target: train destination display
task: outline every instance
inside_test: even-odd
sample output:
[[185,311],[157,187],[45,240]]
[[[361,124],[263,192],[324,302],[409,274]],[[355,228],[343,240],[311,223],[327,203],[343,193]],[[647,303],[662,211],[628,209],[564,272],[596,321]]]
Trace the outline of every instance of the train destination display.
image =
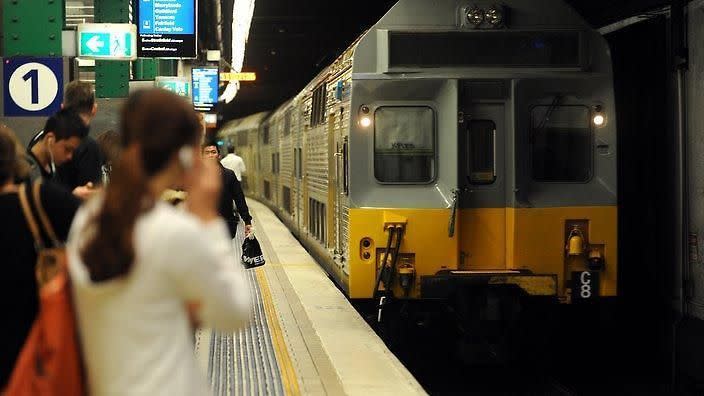
[[138,32],[138,57],[174,58],[196,58],[197,28],[196,20],[197,16],[197,0],[139,0],[137,10]]

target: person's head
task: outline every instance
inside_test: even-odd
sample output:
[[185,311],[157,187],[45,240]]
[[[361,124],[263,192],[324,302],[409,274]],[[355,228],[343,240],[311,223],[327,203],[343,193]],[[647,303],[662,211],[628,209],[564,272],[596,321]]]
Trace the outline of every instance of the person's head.
[[232,145],[228,145],[228,150],[227,148],[228,154],[233,154],[235,153],[234,146]]
[[0,186],[4,185],[10,182],[14,182],[15,178],[24,178],[28,170],[28,164],[22,157],[23,150],[16,136],[13,131],[4,125],[0,123]]
[[169,185],[182,184],[189,162],[197,160],[197,149],[200,136],[200,124],[195,112],[187,101],[173,93],[160,89],[148,89],[132,95],[128,98],[121,115],[121,132],[123,152],[112,173],[110,182],[105,191],[105,198],[99,211],[93,220],[94,238],[87,243],[81,253],[93,281],[100,282],[126,275],[130,270],[134,257],[132,234],[135,222],[139,215],[153,207],[155,201]]
[[71,109],[78,113],[86,124],[90,124],[91,121],[97,113],[97,105],[93,88],[90,83],[82,81],[74,80],[66,85],[64,92],[64,96],[62,105],[62,109]]
[[121,141],[120,134],[113,130],[108,130],[103,132],[96,137],[96,140],[100,148],[106,159],[106,163],[111,164],[117,164],[121,151]]
[[202,154],[205,159],[215,160],[219,160],[220,156],[217,144],[213,139],[208,139],[202,146]]
[[69,109],[63,109],[52,116],[48,118],[44,127],[44,132],[37,144],[41,150],[46,150],[47,156],[44,156],[47,161],[51,161],[57,166],[71,160],[74,152],[81,142],[88,134],[89,129],[76,112]]

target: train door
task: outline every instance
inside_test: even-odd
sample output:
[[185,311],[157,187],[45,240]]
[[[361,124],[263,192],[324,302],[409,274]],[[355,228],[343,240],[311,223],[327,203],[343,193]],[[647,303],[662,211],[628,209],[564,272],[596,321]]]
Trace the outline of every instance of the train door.
[[505,114],[506,108],[504,103],[483,102],[469,97],[467,103],[460,102],[460,113],[458,132],[458,183],[459,189],[458,212],[460,248],[460,270],[470,270],[506,269],[506,233],[505,154],[506,130]]

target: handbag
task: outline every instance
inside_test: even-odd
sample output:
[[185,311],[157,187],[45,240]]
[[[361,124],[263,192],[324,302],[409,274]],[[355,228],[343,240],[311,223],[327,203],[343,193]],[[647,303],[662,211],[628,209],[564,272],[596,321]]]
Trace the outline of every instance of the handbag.
[[33,205],[40,219],[43,231],[51,239],[52,247],[45,247],[36,220],[28,201],[29,184],[25,184],[20,188],[19,196],[23,212],[34,240],[37,251],[36,273],[39,295],[39,311],[17,359],[5,390],[6,396],[43,395],[85,395],[84,374],[68,274],[65,248],[59,241],[41,203],[39,180],[33,183]]
[[266,263],[259,242],[252,232],[248,237],[245,238],[242,247],[242,262],[245,268],[248,269],[262,266]]

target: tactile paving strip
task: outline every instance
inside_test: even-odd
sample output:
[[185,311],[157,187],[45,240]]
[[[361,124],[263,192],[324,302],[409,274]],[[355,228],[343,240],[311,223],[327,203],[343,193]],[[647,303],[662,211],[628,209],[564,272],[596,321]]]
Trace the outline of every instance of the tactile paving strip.
[[276,357],[269,326],[264,309],[264,304],[255,271],[246,271],[254,302],[252,320],[250,325],[234,334],[213,331],[211,336],[208,375],[215,395],[284,395],[279,366]]
[[[275,347],[266,314],[264,297],[260,286],[257,280],[257,273],[260,269],[247,270],[246,274],[250,287],[253,304],[252,321],[247,327],[233,334],[215,331],[211,332],[207,375],[215,395],[233,396],[248,395],[285,395],[281,377],[281,371],[276,356]],[[238,230],[238,235],[234,241],[236,258],[241,256],[241,247],[243,240],[243,227],[241,221]]]

